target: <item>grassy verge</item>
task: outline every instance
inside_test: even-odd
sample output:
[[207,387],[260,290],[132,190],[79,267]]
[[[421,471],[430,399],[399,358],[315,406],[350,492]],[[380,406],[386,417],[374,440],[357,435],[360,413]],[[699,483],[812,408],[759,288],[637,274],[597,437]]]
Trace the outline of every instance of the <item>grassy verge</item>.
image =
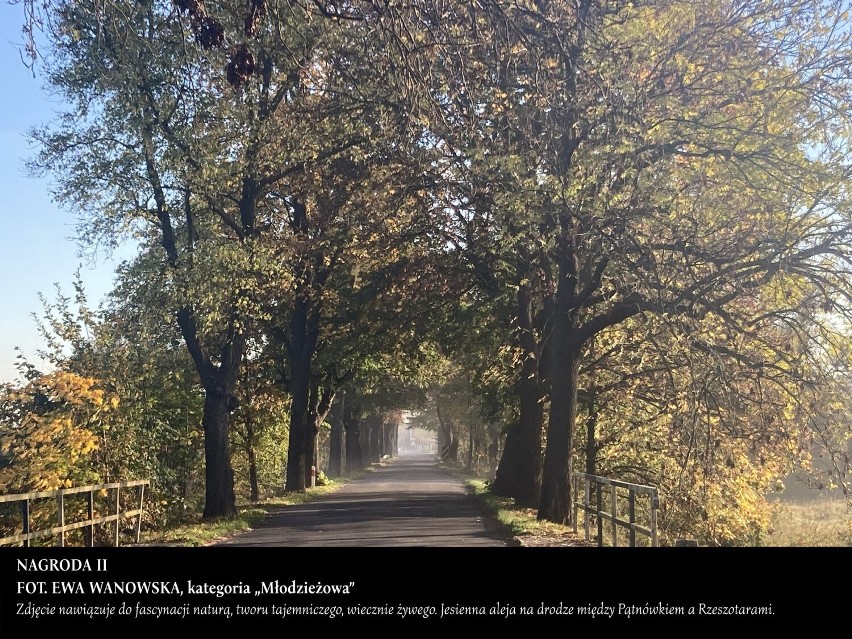
[[212,544],[251,530],[259,525],[268,512],[317,500],[337,491],[347,483],[361,477],[372,469],[368,469],[337,480],[330,484],[310,489],[302,493],[292,493],[267,499],[257,503],[238,504],[239,516],[234,519],[226,519],[207,521],[199,520],[164,529],[142,533],[139,545],[148,545],[203,546]]
[[464,481],[470,493],[480,501],[484,509],[507,534],[523,546],[581,546],[587,544],[579,536],[575,535],[571,527],[538,520],[536,509],[518,506],[512,498],[499,496],[489,492],[489,483],[485,480],[464,474],[457,468],[444,466]]
[[489,492],[487,482],[481,479],[468,478],[464,481],[471,493],[475,495],[488,512],[494,515],[499,523],[504,526],[511,535],[520,536],[533,534],[540,529],[540,522],[524,510],[516,506],[512,498],[498,496]]
[[223,519],[208,521],[195,521],[164,529],[144,532],[140,539],[140,545],[165,546],[205,546],[249,530],[257,526],[267,513],[263,507],[254,507],[241,510],[240,515],[234,519]]
[[512,498],[499,496],[489,492],[489,482],[466,472],[457,466],[439,460],[439,464],[457,478],[465,483],[467,489],[480,503],[485,511],[493,517],[496,523],[500,525],[507,536],[516,537],[533,535],[541,531],[542,523],[538,521],[533,510],[518,507]]
[[322,486],[318,486],[300,493],[290,493],[280,496],[266,499],[253,505],[263,508],[284,507],[297,505],[317,500],[340,489],[347,482],[352,480],[352,478],[339,479],[328,485]]

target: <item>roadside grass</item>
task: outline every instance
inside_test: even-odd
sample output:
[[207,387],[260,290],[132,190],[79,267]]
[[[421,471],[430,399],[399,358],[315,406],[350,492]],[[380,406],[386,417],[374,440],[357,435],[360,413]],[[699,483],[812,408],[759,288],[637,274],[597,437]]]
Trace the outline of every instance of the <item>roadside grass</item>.
[[548,525],[553,526],[557,525],[538,521],[535,516],[534,511],[516,506],[512,498],[499,496],[489,492],[489,483],[483,479],[468,478],[464,481],[472,494],[476,496],[488,511],[495,515],[500,524],[506,527],[513,536],[529,535],[541,531],[542,527]]
[[765,545],[785,547],[802,546],[852,546],[852,508],[844,499],[819,499],[805,502],[777,502],[772,505],[772,515],[770,531],[765,540]]
[[489,490],[489,482],[479,478],[463,476],[468,489],[508,532],[523,545],[586,545],[574,532],[571,527],[549,522],[538,520],[535,509],[516,506],[514,499],[493,494]]
[[272,507],[284,507],[297,505],[317,500],[342,488],[351,478],[333,480],[331,484],[308,489],[304,492],[294,493],[288,493],[278,496],[270,497],[251,505],[263,508]]
[[513,498],[500,496],[490,492],[490,481],[466,471],[457,465],[439,460],[440,465],[459,479],[464,482],[469,493],[476,497],[486,512],[490,514],[503,529],[507,536],[518,538],[553,538],[573,536],[573,531],[570,527],[538,520],[537,513],[535,509],[518,506]]
[[240,533],[248,531],[257,526],[268,513],[263,507],[242,508],[238,517],[233,519],[219,519],[208,521],[197,520],[172,527],[143,532],[140,538],[140,545],[159,546],[180,546],[193,547],[209,545]]
[[290,493],[265,499],[256,503],[242,501],[237,504],[239,515],[233,519],[220,519],[209,521],[202,521],[200,516],[194,521],[167,528],[143,532],[141,536],[139,545],[159,546],[180,546],[193,547],[210,545],[256,528],[264,518],[268,512],[317,500],[337,491],[347,483],[359,478],[372,471],[372,467],[338,479],[325,486],[320,486],[298,493]]

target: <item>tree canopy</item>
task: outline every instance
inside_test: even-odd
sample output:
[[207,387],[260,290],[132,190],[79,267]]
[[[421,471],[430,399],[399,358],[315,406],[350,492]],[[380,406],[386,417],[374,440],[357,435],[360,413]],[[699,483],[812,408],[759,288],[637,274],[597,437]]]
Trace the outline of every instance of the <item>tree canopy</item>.
[[[47,36],[32,58],[50,86],[66,99],[67,112],[32,135],[42,149],[32,166],[55,176],[57,199],[76,213],[83,243],[135,238],[140,254],[127,268],[98,329],[163,405],[180,405],[203,430],[206,517],[235,514],[232,439],[245,454],[253,498],[258,497],[258,444],[264,459],[286,460],[286,489],[305,490],[312,467],[332,456],[353,468],[380,453],[392,454],[402,408],[414,409],[440,433],[442,453],[495,473],[493,490],[536,508],[541,519],[570,522],[572,468],[659,484],[670,535],[693,534],[712,544],[758,541],[766,525],[763,499],[781,477],[794,470],[811,471],[810,455],[824,455],[817,484],[848,487],[849,328],[852,317],[852,212],[849,207],[852,24],[846,3],[817,0],[664,0],[620,2],[597,0],[420,0],[404,4],[364,1],[45,0],[28,2],[28,33]],[[73,357],[57,356],[58,374],[109,381],[115,374],[61,314],[53,333],[72,344]],[[130,350],[144,343],[150,362],[133,360]],[[17,437],[39,437],[22,426],[3,426]],[[130,384],[108,389],[118,397],[139,390]],[[332,420],[331,455],[321,426]]]

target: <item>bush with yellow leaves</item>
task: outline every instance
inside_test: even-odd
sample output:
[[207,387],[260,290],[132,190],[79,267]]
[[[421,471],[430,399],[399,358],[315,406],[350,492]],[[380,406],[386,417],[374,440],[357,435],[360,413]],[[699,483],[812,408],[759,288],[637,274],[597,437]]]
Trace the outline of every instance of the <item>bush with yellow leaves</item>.
[[94,379],[63,371],[39,375],[22,387],[7,386],[0,389],[0,493],[50,490],[98,481],[95,454],[98,448],[99,435],[109,427],[103,416],[117,406],[117,399],[107,396]]

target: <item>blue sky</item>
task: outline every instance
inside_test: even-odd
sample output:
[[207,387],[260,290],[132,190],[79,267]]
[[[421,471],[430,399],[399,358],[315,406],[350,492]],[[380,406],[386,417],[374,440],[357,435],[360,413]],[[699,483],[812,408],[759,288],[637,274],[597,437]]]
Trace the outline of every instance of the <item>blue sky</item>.
[[15,346],[20,347],[31,362],[37,365],[41,363],[35,354],[40,344],[32,314],[40,311],[39,290],[52,299],[56,282],[69,294],[75,269],[82,264],[82,275],[90,301],[100,300],[111,288],[117,256],[80,257],[79,248],[73,240],[75,219],[72,213],[61,209],[50,200],[50,180],[27,177],[25,162],[36,151],[26,139],[26,132],[33,126],[50,122],[62,105],[42,89],[43,81],[22,63],[18,45],[21,41],[22,8],[0,2],[0,194],[0,339],[0,382],[15,379]]

